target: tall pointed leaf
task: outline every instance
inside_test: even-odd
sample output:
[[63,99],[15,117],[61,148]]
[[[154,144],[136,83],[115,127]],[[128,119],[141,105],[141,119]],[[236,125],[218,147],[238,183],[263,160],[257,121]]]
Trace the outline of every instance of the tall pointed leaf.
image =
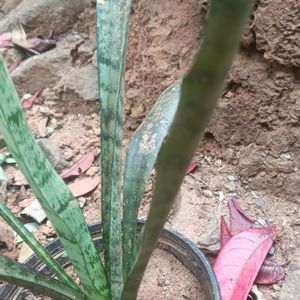
[[212,0],[207,21],[205,34],[202,46],[190,71],[183,80],[180,103],[172,126],[169,134],[159,153],[157,169],[157,176],[154,193],[148,218],[141,235],[138,250],[139,254],[133,269],[127,280],[124,293],[124,299],[129,300],[136,298],[138,289],[152,252],[155,246],[181,184],[189,164],[207,125],[223,86],[228,71],[232,63],[234,55],[238,48],[239,40],[252,4],[251,0]]
[[37,146],[29,129],[15,89],[12,81],[4,64],[2,55],[0,55],[0,130],[10,151],[16,160],[20,169],[25,176],[41,205],[51,222],[59,236],[69,256],[80,279],[84,290],[89,293],[91,299],[107,299],[109,295],[104,269],[100,261],[99,256],[93,243],[77,200],[73,197],[63,181],[54,170],[39,147]]
[[14,261],[4,256],[0,256],[0,279],[29,289],[34,292],[40,293],[44,295],[47,295],[54,299],[65,300],[75,299],[78,300],[84,300],[84,295],[80,292],[69,287],[69,286],[62,283],[56,280],[47,277],[35,271],[24,265]]
[[102,215],[104,247],[105,265],[111,286],[112,294],[112,299],[119,299],[121,295],[123,287],[122,244],[122,236],[121,213],[122,206],[121,199],[121,184],[120,180],[123,112],[125,68],[128,28],[128,23],[131,6],[131,0],[115,0],[113,1],[97,1],[97,33],[99,88],[101,103],[101,161],[102,183],[101,189],[102,199]]
[[130,269],[130,261],[132,257],[136,236],[136,224],[140,203],[148,181],[150,177],[156,161],[158,153],[172,123],[177,109],[180,97],[180,92],[182,80],[179,80],[164,91],[158,99],[149,114],[131,138],[127,149],[123,190],[124,209],[123,214],[123,242],[124,256],[123,263],[126,276]]
[[29,230],[18,220],[4,204],[0,202],[0,215],[29,246],[40,258],[58,277],[60,279],[67,285],[80,292],[80,288],[77,285],[73,280],[65,271],[60,265],[49,253],[39,242]]

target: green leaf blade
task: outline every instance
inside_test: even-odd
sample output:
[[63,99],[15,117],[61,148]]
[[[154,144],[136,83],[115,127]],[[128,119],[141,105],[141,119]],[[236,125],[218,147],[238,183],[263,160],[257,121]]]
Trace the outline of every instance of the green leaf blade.
[[28,245],[53,272],[67,285],[79,292],[81,291],[77,284],[73,280],[65,271],[59,264],[49,253],[38,241],[30,231],[18,220],[4,204],[0,202],[0,215],[13,229]]
[[183,81],[180,103],[170,132],[159,153],[156,182],[150,210],[147,221],[140,236],[137,250],[138,254],[134,267],[127,280],[123,295],[124,300],[136,299],[139,286],[152,252],[155,247],[170,210],[190,162],[207,125],[222,89],[226,76],[238,47],[240,38],[253,2],[249,0],[212,0],[210,8],[203,43],[192,68]]
[[156,162],[159,151],[173,121],[179,103],[182,80],[178,80],[164,91],[159,98],[144,121],[136,131],[130,141],[127,149],[123,190],[124,211],[123,212],[123,241],[124,257],[123,261],[124,269],[124,274],[128,275],[132,263],[134,252],[134,246],[136,242],[136,228],[139,206],[147,184]]
[[112,291],[112,299],[120,299],[124,283],[123,281],[122,252],[122,234],[121,213],[122,209],[121,194],[121,158],[123,111],[124,93],[124,84],[128,27],[128,23],[131,6],[131,0],[118,0],[116,1],[98,1],[97,6],[97,37],[99,88],[101,103],[101,162],[102,182],[101,186],[102,204],[102,215],[104,247],[105,265]]
[[92,299],[108,299],[110,294],[103,267],[90,235],[82,213],[78,203],[60,177],[54,170],[39,147],[36,144],[27,124],[22,108],[12,81],[4,64],[2,55],[0,55],[0,129],[9,150],[17,162],[20,169],[26,178],[41,205],[59,236],[74,266],[75,270],[81,281],[84,290],[89,293]]
[[84,294],[83,294],[77,290],[75,290],[64,284],[56,280],[47,277],[35,271],[24,265],[14,261],[4,256],[0,255],[0,279],[6,281],[10,282],[17,285],[28,289],[34,292],[49,296],[54,299],[65,300],[75,299],[78,300],[84,300]]

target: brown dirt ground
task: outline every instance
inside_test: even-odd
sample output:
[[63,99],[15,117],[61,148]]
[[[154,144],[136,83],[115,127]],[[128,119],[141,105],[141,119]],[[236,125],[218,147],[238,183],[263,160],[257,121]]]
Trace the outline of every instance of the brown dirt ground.
[[[236,198],[244,209],[261,224],[276,224],[279,232],[273,256],[279,263],[287,265],[292,261],[295,250],[300,247],[300,172],[299,168],[300,148],[300,131],[299,127],[300,109],[300,46],[299,25],[300,5],[295,1],[265,1],[258,1],[242,41],[242,46],[229,76],[227,84],[204,140],[194,158],[198,163],[198,168],[193,174],[186,177],[167,226],[181,232],[209,254],[213,253],[219,248],[219,220],[221,215],[228,216],[227,201],[231,198]],[[182,1],[178,0],[152,1],[140,0],[134,2],[130,24],[129,47],[127,60],[124,146],[163,90],[182,75],[188,68],[201,42],[202,26],[207,8],[207,0]],[[47,115],[55,123],[62,123],[63,127],[54,131],[50,137],[60,148],[69,162],[79,156],[100,148],[99,138],[98,101],[86,101],[73,90],[60,88],[59,83],[63,75],[54,74],[55,80],[49,82],[41,98],[26,114],[32,131],[37,133],[39,121]],[[76,30],[83,39],[95,41],[95,13],[93,8],[88,8],[80,17],[69,34]],[[42,82],[43,86],[48,82],[38,78],[40,68],[34,67],[24,79],[18,69],[13,73],[20,96]],[[89,224],[100,220],[100,191],[97,190],[85,198],[86,204],[83,210]],[[7,191],[7,202],[16,214],[20,214],[20,186],[10,185]],[[278,284],[267,287],[258,287],[266,299],[279,299],[285,280]],[[43,243],[53,236],[49,223],[44,223],[37,235]],[[151,197],[151,185],[149,185],[140,212],[140,217],[145,218]],[[83,57],[74,67],[79,68],[91,60],[94,49],[79,53]],[[13,177],[21,176],[12,166],[7,172]],[[22,199],[33,199],[32,191],[28,190]],[[81,177],[93,177],[98,169],[94,169]],[[35,81],[30,81],[31,72],[36,72]],[[63,40],[68,32],[64,32],[58,37]],[[10,59],[17,54],[6,54],[6,59]],[[10,251],[10,255],[17,256],[18,252]],[[38,32],[38,24],[34,30]],[[40,32],[45,35],[50,32]]]

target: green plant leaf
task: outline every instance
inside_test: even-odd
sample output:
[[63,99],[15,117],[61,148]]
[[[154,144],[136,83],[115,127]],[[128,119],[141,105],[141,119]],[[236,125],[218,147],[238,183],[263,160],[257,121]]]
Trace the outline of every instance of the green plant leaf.
[[136,299],[139,286],[152,252],[155,247],[162,229],[168,216],[189,164],[203,134],[223,87],[226,76],[238,47],[241,34],[247,20],[253,1],[247,0],[212,0],[208,16],[204,38],[201,48],[190,71],[183,80],[180,103],[171,129],[162,147],[158,157],[157,176],[149,215],[139,240],[137,250],[138,254],[133,268],[127,280],[122,299],[129,300]]
[[1,201],[0,203],[0,215],[28,245],[39,257],[58,277],[60,279],[67,285],[80,292],[80,288],[77,285],[73,280],[65,271],[59,264],[49,253],[38,241],[34,236],[11,212]]
[[0,150],[6,146],[6,144],[4,140],[5,139],[0,138]]
[[16,91],[4,63],[2,55],[0,55],[0,130],[6,142],[8,148],[10,152],[16,160],[19,167],[26,178],[41,205],[59,236],[74,266],[75,270],[81,281],[84,291],[89,294],[90,299],[108,299],[110,294],[104,270],[97,252],[90,235],[82,213],[77,201],[73,196],[61,178],[54,170],[39,147],[37,146],[29,129]]
[[56,280],[49,278],[42,274],[35,271],[24,265],[14,261],[4,256],[0,256],[0,279],[6,281],[10,282],[29,289],[34,292],[49,296],[54,299],[63,300],[71,300],[69,299],[84,300],[84,295],[77,290],[75,290],[64,284]]
[[121,199],[121,184],[120,180],[123,112],[125,67],[128,30],[128,23],[131,6],[131,0],[116,0],[114,1],[97,1],[97,33],[99,88],[101,103],[101,163],[102,183],[101,187],[102,201],[102,215],[105,265],[112,291],[112,299],[120,299],[122,293],[123,285],[122,250],[122,236],[121,213],[122,206]]
[[133,253],[136,237],[136,228],[139,206],[147,184],[150,177],[156,161],[158,153],[173,121],[179,103],[182,80],[179,80],[166,89],[160,96],[148,115],[132,137],[127,148],[124,180],[123,189],[123,199],[124,203],[123,214],[123,243],[124,255],[123,260],[124,274],[127,275],[130,270]]
[[3,181],[7,181],[7,178],[5,173],[2,167],[1,166],[1,162],[0,164],[0,184],[2,180]]

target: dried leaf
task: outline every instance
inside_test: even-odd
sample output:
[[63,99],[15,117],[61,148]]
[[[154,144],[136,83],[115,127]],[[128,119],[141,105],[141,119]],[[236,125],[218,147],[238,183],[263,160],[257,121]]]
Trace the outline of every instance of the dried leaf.
[[285,269],[277,263],[276,262],[266,258],[262,265],[256,278],[255,281],[256,284],[265,285],[269,285],[277,283],[284,278],[285,274]]
[[21,23],[17,23],[14,27],[12,31],[12,43],[28,51],[33,54],[39,54],[38,52],[32,49],[30,43],[28,42],[26,33]]
[[273,225],[272,227],[260,228],[250,228],[235,235],[227,242],[218,255],[213,267],[220,286],[222,300],[246,300],[261,266],[265,258],[275,239],[276,229]]
[[86,179],[79,180],[73,183],[68,185],[68,186],[74,197],[79,197],[87,194],[95,190],[100,183],[100,177],[97,177],[92,179],[88,178],[84,178]]
[[236,200],[230,200],[228,204],[230,212],[230,226],[231,226],[230,230],[233,235],[235,235],[241,232],[250,228],[254,223],[254,222],[242,209],[239,205]]
[[31,204],[22,211],[21,215],[29,216],[30,217],[38,223],[41,224],[47,217],[38,200],[34,200]]
[[82,173],[88,170],[92,165],[94,161],[95,157],[95,156],[94,152],[90,152],[81,158],[76,162],[74,164],[71,168],[64,171],[63,172],[61,175],[62,178],[65,179],[75,176],[79,176]]
[[186,172],[186,174],[189,174],[194,172],[198,165],[198,163],[196,162],[192,162],[188,168]]
[[39,90],[32,95],[29,99],[23,102],[22,105],[24,109],[30,109],[37,98],[39,98],[42,92],[42,89]]

